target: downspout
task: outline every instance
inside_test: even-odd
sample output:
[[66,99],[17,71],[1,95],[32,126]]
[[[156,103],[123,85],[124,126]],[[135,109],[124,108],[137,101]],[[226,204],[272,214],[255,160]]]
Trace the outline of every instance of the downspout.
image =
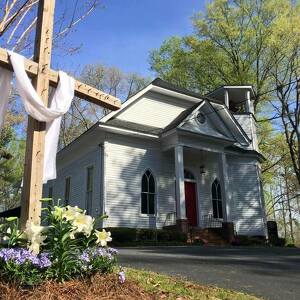
[[[104,142],[100,144],[99,145],[101,153],[100,155],[101,157],[101,180],[100,184],[101,188],[100,197],[100,204],[102,201],[101,214],[102,216],[106,214],[106,187],[105,182],[106,164],[106,159],[105,146],[105,142]],[[105,226],[105,220],[102,220],[101,223],[101,227],[104,228]]]

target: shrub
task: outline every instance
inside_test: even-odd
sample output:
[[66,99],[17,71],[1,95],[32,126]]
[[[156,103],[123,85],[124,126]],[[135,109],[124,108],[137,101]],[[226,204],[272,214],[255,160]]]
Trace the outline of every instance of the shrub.
[[166,230],[158,230],[157,233],[157,240],[160,241],[172,241],[181,242],[185,243],[187,240],[187,234],[180,231]]
[[157,239],[157,230],[153,229],[138,229],[137,234],[137,240],[142,241],[156,241]]
[[114,243],[126,243],[135,242],[137,239],[137,229],[133,228],[124,228],[116,227],[114,228],[107,228],[111,233],[114,238]]
[[284,238],[277,238],[279,239],[273,240],[272,244],[275,246],[280,247],[284,247],[286,243],[286,239]]
[[52,204],[45,209],[45,223],[50,224],[46,227],[34,224],[28,220],[25,231],[20,232],[18,229],[18,218],[9,218],[7,223],[2,226],[5,243],[0,251],[0,276],[3,281],[13,282],[23,286],[30,286],[40,284],[42,281],[50,279],[60,282],[76,278],[88,278],[97,273],[102,273],[111,272],[116,263],[117,250],[107,247],[107,242],[111,241],[111,233],[104,230],[100,231],[95,229],[95,224],[96,220],[77,207],[73,207],[69,206],[65,207],[55,206]]
[[264,237],[260,236],[255,236],[237,235],[232,242],[232,245],[237,246],[243,246],[260,245],[265,245],[266,241]]
[[173,240],[171,238],[171,231],[167,230],[158,230],[157,233],[157,240],[160,241],[169,241]]
[[171,231],[170,234],[170,241],[186,242],[187,240],[187,234],[183,232],[179,231]]
[[296,248],[296,245],[292,243],[290,243],[286,245],[286,247],[291,248]]
[[110,228],[107,228],[112,234],[114,238],[114,244],[127,244],[139,242],[143,243],[156,241],[161,242],[174,242],[185,243],[187,240],[187,234],[179,231],[168,230],[162,229],[150,229],[138,228],[140,229],[133,228],[129,228],[114,227]]

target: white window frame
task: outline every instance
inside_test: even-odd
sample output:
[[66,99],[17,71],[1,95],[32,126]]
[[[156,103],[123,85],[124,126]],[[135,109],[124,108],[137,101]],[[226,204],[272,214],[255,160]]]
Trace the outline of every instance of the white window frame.
[[[86,167],[86,189],[85,194],[86,210],[89,215],[90,213],[91,215],[93,206],[94,182],[94,169],[95,169],[93,165],[89,165],[91,166]],[[91,185],[89,187],[89,170],[93,170],[92,171]]]
[[[223,220],[224,217],[223,206],[222,188],[220,180],[217,178],[215,178],[212,183],[211,186],[211,191],[212,209],[212,215],[214,219]],[[213,187],[217,190],[215,191],[217,196],[218,197],[218,187],[219,185],[221,198],[216,198],[214,200],[212,190]],[[214,216],[214,201],[216,201],[217,203],[216,208],[217,206],[217,217]],[[221,209],[222,219],[221,216],[220,218],[219,203],[217,202],[221,202]],[[218,184],[217,186],[215,186],[215,182],[219,183]]]
[[48,198],[54,199],[53,198],[53,189],[54,191],[53,186],[49,186],[48,189]]
[[[157,194],[156,179],[152,170],[148,168],[142,174],[140,184],[140,206],[140,214],[143,216],[156,216],[157,210]],[[143,192],[143,188],[142,184],[143,178],[147,171],[149,171],[153,178],[154,182],[154,193],[147,192]],[[152,214],[149,213],[149,194],[154,195],[154,213]],[[143,213],[142,210],[142,194],[147,194],[147,213]],[[148,179],[148,192],[149,190],[149,177]]]
[[[66,206],[69,205],[70,201],[71,189],[71,176],[67,176],[66,178],[65,176],[65,183],[64,198],[65,204]],[[68,184],[68,196],[67,193],[67,182]],[[66,197],[67,196],[69,197]]]

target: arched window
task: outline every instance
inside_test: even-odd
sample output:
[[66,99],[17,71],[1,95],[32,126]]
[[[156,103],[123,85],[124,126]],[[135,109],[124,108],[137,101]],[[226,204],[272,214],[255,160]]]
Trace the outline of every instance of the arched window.
[[142,185],[141,194],[141,213],[143,214],[154,215],[155,213],[155,181],[153,176],[150,170],[148,170],[143,174],[141,185]]
[[222,202],[221,187],[220,183],[218,179],[215,179],[212,185],[211,192],[212,196],[213,212],[213,217],[215,218],[222,219],[223,217]]

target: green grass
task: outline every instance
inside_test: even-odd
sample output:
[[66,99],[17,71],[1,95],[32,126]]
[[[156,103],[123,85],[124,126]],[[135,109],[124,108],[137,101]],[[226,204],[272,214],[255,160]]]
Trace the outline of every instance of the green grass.
[[160,295],[159,299],[172,299],[176,300],[180,299],[203,300],[257,300],[263,298],[259,298],[239,292],[225,289],[208,286],[199,285],[173,277],[168,276],[152,272],[145,271],[133,269],[127,269],[126,272],[127,279],[128,279],[137,283],[146,291],[152,293]]

